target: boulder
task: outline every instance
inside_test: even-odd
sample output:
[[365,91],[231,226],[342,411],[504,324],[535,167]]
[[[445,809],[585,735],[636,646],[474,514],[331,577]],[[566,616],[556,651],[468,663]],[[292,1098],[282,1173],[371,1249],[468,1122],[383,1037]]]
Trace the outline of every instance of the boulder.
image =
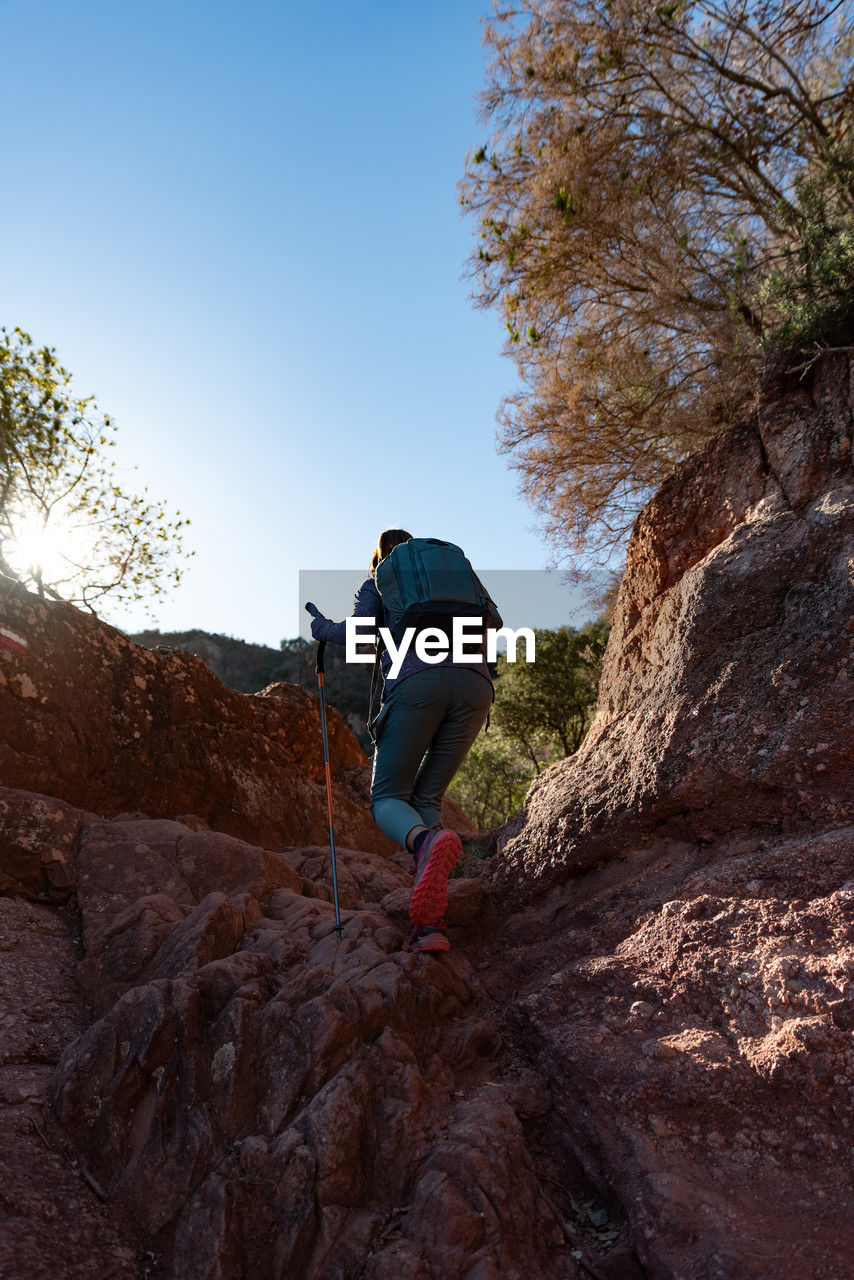
[[710,845],[665,839],[627,850],[505,920],[501,934],[513,982],[493,963],[481,975],[507,1009],[509,1038],[549,1089],[553,1105],[546,1122],[527,1132],[529,1149],[539,1147],[542,1172],[572,1187],[582,1173],[617,1231],[624,1221],[638,1272],[610,1271],[658,1280],[762,1280],[782,1274],[789,1280],[849,1280],[854,1249],[851,1152],[854,1136],[851,1082],[854,1063],[854,825],[793,838],[730,837]]
[[540,774],[528,794],[524,814],[503,832],[501,876],[510,891],[544,887],[654,835],[711,841],[736,829],[786,831],[843,822],[854,814],[854,476],[852,469],[852,392],[847,356],[830,356],[815,368],[811,382],[780,378],[763,388],[756,417],[717,438],[677,470],[641,512],[633,531],[604,663],[596,718],[579,752]]
[[[41,599],[0,577],[0,618],[4,626],[27,641],[27,656],[0,646],[0,778],[6,786],[51,795],[73,806],[109,816],[132,810],[154,818],[193,815],[209,827],[267,847],[320,843],[329,839],[318,699],[297,686],[274,685],[258,695],[247,696],[224,686],[200,658],[176,649],[144,649],[98,619],[67,604]],[[366,805],[336,785],[333,804],[336,832],[342,844],[388,853],[395,847],[375,826]],[[367,760],[354,734],[331,708],[327,720],[334,783],[339,770],[365,768]]]

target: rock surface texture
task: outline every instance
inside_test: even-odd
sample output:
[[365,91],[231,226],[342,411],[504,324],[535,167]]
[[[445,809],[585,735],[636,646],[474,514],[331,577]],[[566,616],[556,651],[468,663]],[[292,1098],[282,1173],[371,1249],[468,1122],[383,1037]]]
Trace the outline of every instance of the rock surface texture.
[[[13,1115],[33,1151],[73,1152],[72,1200],[59,1199],[56,1241],[39,1242],[35,1207],[22,1222],[12,1194],[0,1206],[16,1277],[86,1273],[56,1265],[66,1213],[80,1219],[76,1201],[91,1192],[80,1235],[106,1203],[118,1207],[111,1233],[90,1248],[104,1274],[197,1277],[573,1276],[579,1274],[539,1179],[508,1084],[518,1079],[496,1032],[493,1007],[465,956],[439,961],[404,951],[410,874],[379,853],[339,850],[342,939],[335,934],[327,849],[303,848],[272,853],[230,837],[162,819],[102,819],[33,793],[5,791],[0,802],[10,822],[1,847],[13,894],[0,902],[27,929],[28,986],[13,969],[4,995],[13,1013],[8,1036],[16,1054],[4,1099],[26,1101],[30,1110]],[[458,878],[452,882],[448,918],[451,927],[483,913],[483,886]],[[43,875],[64,840],[69,886],[57,887]],[[13,1151],[10,1170],[44,1198],[39,1175]],[[72,887],[80,922],[67,911]]]
[[504,864],[508,879],[530,885],[562,882],[575,872],[657,833],[704,842],[758,824],[780,832],[803,823],[831,824],[854,815],[854,568],[854,475],[851,450],[853,393],[845,356],[818,365],[812,386],[793,379],[764,387],[756,419],[720,437],[672,476],[640,515],[633,532],[603,672],[598,713],[580,752],[541,775],[529,796],[521,835],[519,822],[505,833]]
[[[0,624],[28,641],[26,663],[0,647],[0,783],[57,796],[69,803],[107,815],[131,811],[166,817],[192,815],[208,827],[274,848],[284,843],[308,844],[329,838],[318,700],[297,685],[273,684],[258,695],[246,696],[224,686],[200,658],[177,649],[148,650],[72,606],[52,603],[13,589],[6,578],[0,579]],[[388,853],[395,847],[376,828],[363,802],[337,786],[334,819],[343,844]],[[364,768],[367,760],[354,734],[331,708],[328,721],[330,756],[336,772]]]
[[[353,758],[343,725],[335,737],[342,939],[336,937],[313,707],[286,687],[261,699],[226,692],[190,658],[128,649],[114,631],[57,606],[4,598],[4,627],[55,642],[51,658],[0,656],[0,955],[0,1276],[196,1280],[839,1280],[854,1277],[854,825],[851,808],[852,545],[851,402],[848,365],[836,359],[805,383],[767,388],[758,415],[682,468],[644,511],[633,534],[596,724],[580,753],[543,774],[488,862],[468,854],[449,888],[450,954],[413,956],[406,949],[409,860],[364,832],[364,758]],[[71,671],[90,654],[87,698],[77,694]],[[200,755],[205,737],[220,744],[213,763]],[[272,799],[277,768],[284,779],[280,809]]]

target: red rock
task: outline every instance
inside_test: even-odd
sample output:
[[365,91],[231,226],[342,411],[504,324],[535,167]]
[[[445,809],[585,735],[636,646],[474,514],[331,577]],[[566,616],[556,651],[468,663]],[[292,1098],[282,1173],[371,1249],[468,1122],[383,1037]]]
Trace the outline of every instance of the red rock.
[[555,883],[625,846],[656,834],[691,840],[712,840],[737,828],[794,829],[799,824],[824,826],[854,816],[854,670],[850,560],[854,538],[854,473],[852,469],[850,376],[846,357],[830,357],[818,368],[811,386],[792,381],[765,387],[757,418],[722,435],[679,468],[641,512],[633,532],[604,664],[597,715],[579,752],[540,774],[529,792],[524,819],[509,825],[499,842],[508,885]]
[[[781,1274],[800,1280],[819,1275],[847,1280],[854,1251],[851,1168],[840,1156],[854,1134],[854,1115],[848,1083],[854,1060],[849,1022],[854,1023],[854,888],[854,827],[772,844],[739,840],[691,850],[660,841],[652,857],[626,857],[615,876],[607,866],[587,875],[582,904],[569,891],[505,924],[505,945],[530,935],[538,921],[541,939],[514,950],[522,994],[511,1016],[517,1041],[540,1076],[548,1079],[555,1104],[550,1141],[554,1160],[571,1155],[592,1173],[596,1193],[617,1198],[645,1275],[747,1277]],[[745,892],[748,880],[761,886],[757,894]]]
[[73,894],[76,883],[76,846],[82,824],[94,818],[93,814],[82,813],[54,798],[0,787],[0,892],[48,901],[63,902]]
[[[164,818],[101,821],[63,806],[62,821],[76,833],[75,886],[82,927],[82,960],[65,962],[66,984],[76,972],[69,1022],[50,1012],[53,1062],[37,1082],[41,1110],[48,1088],[62,1141],[109,1202],[111,1228],[120,1242],[126,1215],[142,1230],[145,1244],[175,1278],[227,1267],[236,1275],[294,1274],[319,1278],[359,1266],[379,1277],[395,1266],[403,1275],[576,1275],[539,1185],[519,1123],[500,1088],[481,1083],[492,1074],[501,1039],[475,1006],[478,986],[461,953],[454,964],[403,951],[408,922],[401,928],[381,911],[378,902],[407,887],[408,874],[378,853],[340,849],[343,941],[337,940],[330,900],[328,850],[311,848],[269,852],[220,833],[191,830]],[[41,820],[55,802],[8,792],[6,812],[27,833],[27,863],[15,883],[42,892],[36,869],[56,825]],[[482,900],[482,886],[460,880],[453,885],[467,904]],[[22,1248],[34,1273],[42,1266],[39,1243],[31,1239]],[[139,1254],[129,1253],[129,1274],[143,1274]],[[435,1215],[454,1214],[443,1239]],[[26,1013],[35,1027],[43,1010],[36,1000]],[[6,839],[11,858],[21,871],[18,845]],[[15,898],[20,910],[50,911]],[[460,1156],[455,1175],[448,1170],[454,1149]],[[105,1258],[112,1237],[97,1246]]]
[[[27,662],[0,648],[0,777],[6,786],[49,794],[69,804],[107,816],[134,810],[156,818],[188,813],[211,828],[267,847],[324,842],[328,829],[319,708],[316,698],[295,686],[274,685],[259,695],[247,696],[223,686],[201,659],[179,650],[142,648],[91,615],[10,587],[8,579],[0,578],[0,611],[6,624],[29,639]],[[389,853],[395,846],[377,830],[365,806],[337,788],[334,803],[336,830],[342,844]],[[366,766],[366,756],[338,713],[329,708],[328,731],[333,772]]]
[[[41,1280],[42,1276],[86,1280],[95,1275],[115,1280],[143,1280],[144,1244],[119,1206],[103,1203],[86,1180],[88,1170],[64,1151],[65,1136],[57,1132],[44,1102],[50,1078],[64,1046],[75,1041],[85,1028],[86,1014],[76,989],[74,975],[76,957],[72,920],[55,907],[4,896],[0,900],[0,1188],[0,1275],[11,1280]],[[153,1253],[149,1260],[149,1275],[162,1274]]]
[[[130,948],[139,970],[115,1004],[67,1052],[53,1083],[53,1099],[64,1129],[156,1242],[172,1237],[175,1275],[200,1256],[209,1265],[234,1254],[241,1274],[267,1274],[274,1256],[283,1272],[320,1278],[385,1252],[380,1228],[400,1203],[400,1189],[419,1177],[423,1206],[398,1214],[400,1232],[411,1242],[415,1268],[452,1277],[467,1275],[482,1253],[482,1273],[568,1275],[562,1241],[555,1261],[549,1258],[556,1236],[532,1230],[531,1208],[539,1195],[518,1123],[496,1090],[469,1107],[470,1127],[452,1139],[441,1138],[455,1104],[447,1090],[455,1071],[479,1074],[498,1044],[488,1025],[468,1015],[473,990],[460,968],[404,953],[401,933],[372,910],[343,910],[343,943],[337,943],[330,903],[274,883],[268,866],[241,875],[242,904],[213,891],[187,912],[189,888],[169,849],[183,844],[168,822],[149,823],[145,845],[163,860],[157,872],[181,918],[170,923],[163,903],[143,894],[137,914],[127,908],[126,897],[149,887],[154,868],[147,853],[131,866],[121,855],[121,824],[99,824],[81,846],[80,873],[86,945],[99,960],[98,980],[108,994],[126,953],[115,949],[116,938],[150,918],[157,948]],[[460,1154],[458,1200],[471,1203],[455,1210],[460,1240],[437,1245],[435,1213],[446,1212],[433,1187],[433,1174],[456,1146]],[[349,865],[359,903],[368,900],[382,859],[360,853]],[[481,1205],[497,1206],[485,1225]],[[512,1165],[515,1182],[510,1196],[505,1186]],[[475,1239],[473,1262],[464,1242]],[[129,823],[129,841],[142,824]]]
[[[766,392],[758,420],[724,436],[667,483],[638,520],[606,668],[608,683],[588,744],[539,779],[518,822],[499,835],[507,866],[478,862],[450,886],[451,953],[435,957],[405,952],[408,858],[340,841],[341,936],[336,935],[325,834],[261,846],[247,791],[240,791],[242,836],[210,829],[222,800],[207,801],[187,745],[203,740],[179,698],[202,688],[158,667],[157,686],[174,696],[188,779],[181,800],[145,814],[155,774],[122,796],[112,821],[46,796],[0,791],[0,947],[1,1266],[16,1277],[95,1274],[142,1280],[160,1267],[171,1280],[321,1280],[360,1275],[367,1280],[571,1280],[582,1273],[615,1280],[849,1280],[854,1247],[850,1150],[854,1144],[854,839],[849,782],[847,558],[851,541],[850,410],[842,368],[831,360],[811,385]],[[276,736],[309,706],[300,696],[228,704],[212,684],[204,693],[205,720],[233,742],[210,772],[217,787],[254,738],[274,745],[300,821],[311,827],[309,755]],[[7,676],[2,713],[31,704],[42,733],[69,688],[38,704],[38,684]],[[45,747],[45,768],[85,791],[108,785]],[[23,711],[5,759],[34,774]],[[357,761],[340,774],[339,803],[365,807]],[[117,708],[130,706],[129,671],[116,670]],[[92,721],[83,720],[83,759],[98,761]],[[105,738],[120,755],[119,722],[107,714]],[[271,773],[253,774],[264,796]]]

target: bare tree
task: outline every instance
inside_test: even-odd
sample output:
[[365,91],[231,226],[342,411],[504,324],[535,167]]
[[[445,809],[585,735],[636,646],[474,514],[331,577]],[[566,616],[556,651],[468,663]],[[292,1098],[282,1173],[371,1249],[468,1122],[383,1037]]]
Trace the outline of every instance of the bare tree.
[[774,272],[804,268],[805,215],[797,195],[803,181],[819,182],[837,229],[854,225],[854,166],[851,162],[852,54],[851,3],[685,0],[657,4],[628,0],[521,0],[512,7],[499,5],[485,35],[494,58],[481,105],[493,138],[469,155],[460,200],[479,219],[480,239],[470,265],[480,306],[500,305],[525,388],[502,405],[499,437],[556,547],[589,548],[619,543],[648,490],[703,438],[743,413],[786,289],[766,287]]

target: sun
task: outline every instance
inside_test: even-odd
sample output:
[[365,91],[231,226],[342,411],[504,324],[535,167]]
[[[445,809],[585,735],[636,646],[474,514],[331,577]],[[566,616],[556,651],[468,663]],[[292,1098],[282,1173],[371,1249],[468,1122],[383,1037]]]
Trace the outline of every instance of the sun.
[[3,558],[18,575],[51,585],[66,582],[78,575],[78,566],[82,564],[87,540],[85,532],[69,513],[58,516],[53,512],[46,522],[43,512],[33,509],[22,512],[14,521],[12,529],[2,543]]

